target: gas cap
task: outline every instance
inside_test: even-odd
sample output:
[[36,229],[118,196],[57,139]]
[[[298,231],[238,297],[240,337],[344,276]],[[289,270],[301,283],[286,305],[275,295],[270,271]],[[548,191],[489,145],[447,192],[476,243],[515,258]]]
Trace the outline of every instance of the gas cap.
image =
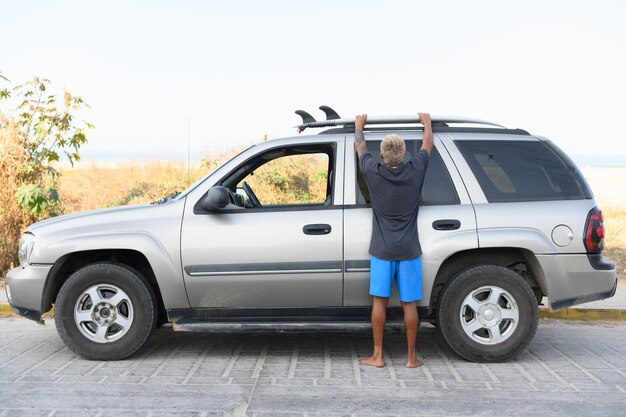
[[555,244],[561,247],[568,246],[572,241],[574,236],[571,228],[565,225],[558,225],[553,229],[552,234],[552,239]]

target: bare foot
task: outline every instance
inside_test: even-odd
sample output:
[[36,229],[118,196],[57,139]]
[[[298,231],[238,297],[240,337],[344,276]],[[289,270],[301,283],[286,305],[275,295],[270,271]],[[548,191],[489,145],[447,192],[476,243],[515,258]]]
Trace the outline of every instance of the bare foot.
[[420,360],[416,358],[412,358],[414,359],[408,359],[406,365],[407,368],[416,368],[423,365],[423,362]]
[[359,363],[362,365],[377,367],[384,367],[385,365],[383,360],[382,359],[378,359],[373,356],[367,358],[359,360]]

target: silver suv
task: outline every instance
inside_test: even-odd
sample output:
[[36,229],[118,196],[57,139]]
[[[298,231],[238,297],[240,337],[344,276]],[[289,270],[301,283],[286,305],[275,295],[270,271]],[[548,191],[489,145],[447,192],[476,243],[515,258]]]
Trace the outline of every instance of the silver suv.
[[[59,217],[30,225],[20,242],[20,266],[8,272],[5,287],[13,311],[43,324],[42,314],[52,307],[59,335],[72,351],[88,359],[112,360],[127,357],[142,348],[156,326],[170,321],[174,330],[231,331],[370,331],[369,260],[368,249],[372,220],[368,189],[359,171],[354,146],[354,120],[340,118],[332,109],[322,106],[328,120],[316,121],[306,112],[298,111],[304,120],[298,128],[331,127],[318,134],[266,141],[243,151],[182,193],[151,204],[113,208]],[[423,253],[423,298],[418,305],[420,317],[438,326],[445,341],[462,357],[472,361],[504,361],[521,351],[531,340],[538,325],[538,306],[546,296],[552,310],[613,296],[616,288],[616,267],[602,257],[604,229],[602,215],[584,178],[571,160],[551,141],[525,132],[474,119],[432,117],[435,143],[421,195],[418,229]],[[369,151],[377,158],[381,139],[392,131],[406,139],[408,158],[419,150],[423,130],[416,116],[404,117],[369,117],[365,135]],[[403,326],[396,292],[390,303],[388,328]]]

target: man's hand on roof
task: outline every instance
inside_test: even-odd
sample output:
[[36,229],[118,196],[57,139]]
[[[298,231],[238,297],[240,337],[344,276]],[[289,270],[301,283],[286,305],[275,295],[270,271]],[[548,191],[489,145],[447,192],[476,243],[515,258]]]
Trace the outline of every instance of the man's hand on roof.
[[367,114],[363,114],[355,116],[355,129],[363,129],[366,123],[367,119]]
[[424,131],[422,144],[421,149],[426,150],[430,156],[433,146],[433,136],[431,123],[431,119],[429,113],[418,113],[420,119],[420,123],[424,124]]

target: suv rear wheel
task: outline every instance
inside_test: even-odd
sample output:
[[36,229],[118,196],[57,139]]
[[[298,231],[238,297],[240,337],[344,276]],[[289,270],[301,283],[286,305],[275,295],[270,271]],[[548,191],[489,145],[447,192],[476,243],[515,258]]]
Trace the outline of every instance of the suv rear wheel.
[[467,360],[479,362],[495,362],[504,361],[514,356],[522,350],[534,336],[538,323],[538,310],[536,298],[529,284],[520,276],[513,271],[496,265],[482,265],[465,270],[453,278],[444,290],[438,310],[438,324],[442,335],[446,342],[456,353]]
[[138,272],[119,264],[106,262],[89,265],[75,272],[63,285],[57,297],[55,305],[55,322],[59,335],[70,349],[77,354],[87,359],[106,360],[122,359],[131,355],[141,348],[149,338],[156,325],[157,315],[155,297],[151,287]]

